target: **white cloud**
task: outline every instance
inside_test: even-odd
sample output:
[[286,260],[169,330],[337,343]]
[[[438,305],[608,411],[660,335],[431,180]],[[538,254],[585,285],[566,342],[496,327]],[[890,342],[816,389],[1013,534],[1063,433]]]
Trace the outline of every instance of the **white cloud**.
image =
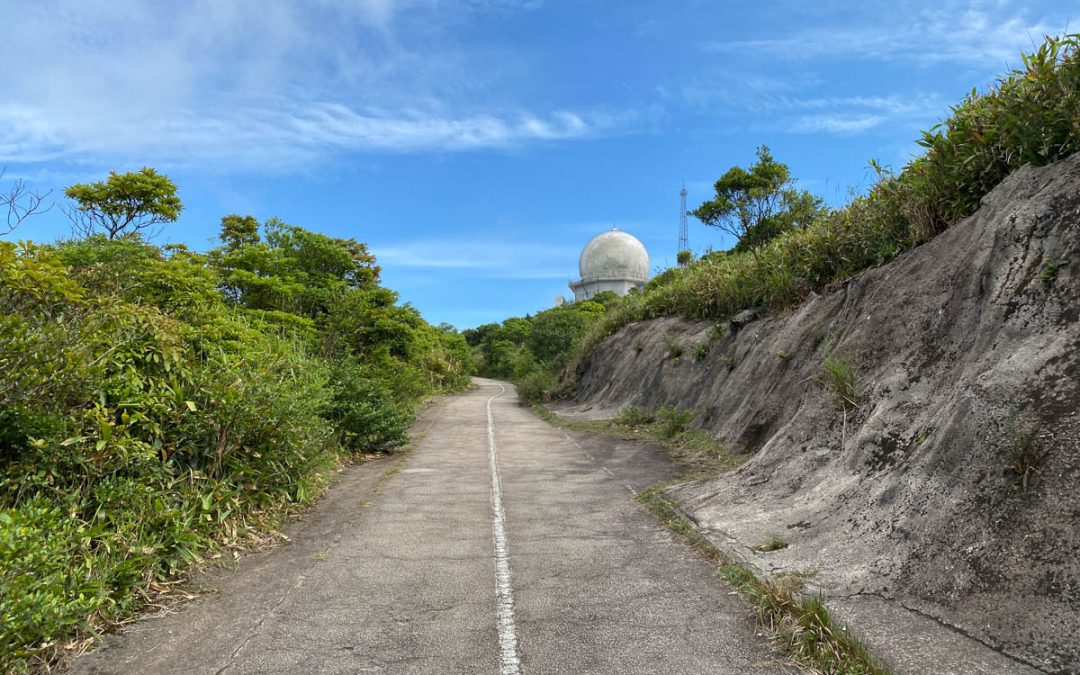
[[862,133],[885,125],[905,127],[920,123],[943,109],[944,105],[939,96],[913,95],[912,96],[862,97],[778,98],[772,102],[772,109],[781,112],[780,123],[789,130],[798,133],[823,133],[846,135]]
[[380,263],[397,269],[404,268],[469,271],[469,277],[500,279],[549,279],[568,280],[575,272],[579,247],[535,242],[519,242],[440,240],[413,240],[382,245],[373,243],[371,248]]
[[993,66],[1016,65],[1021,52],[1030,50],[1047,34],[1061,33],[1066,28],[1045,18],[1029,19],[1024,11],[1006,3],[977,0],[946,0],[942,2],[913,3],[902,7],[893,2],[864,4],[865,16],[851,20],[849,15],[859,15],[849,7],[845,11],[845,18],[831,25],[811,27],[791,34],[744,40],[706,43],[701,48],[710,52],[733,53],[753,52],[769,58],[783,60],[842,59],[850,57],[931,64],[943,62]]
[[889,119],[883,115],[863,114],[825,114],[805,116],[795,119],[790,130],[800,133],[818,133],[849,134],[862,132],[880,126]]
[[281,0],[276,2],[199,0],[152,4],[135,0],[69,0],[31,5],[0,0],[0,64],[0,165],[61,160],[84,162],[127,160],[135,162],[276,168],[348,151],[455,151],[584,138],[612,131],[631,119],[601,111],[511,109],[496,102],[497,65],[477,63],[436,26],[420,30],[426,41],[403,41],[397,26],[420,18],[451,24],[479,11],[525,11],[537,3],[519,0],[479,0],[447,6],[435,0]]
[[[708,87],[696,82],[684,91],[688,103],[706,110],[713,110],[719,105],[728,110],[754,112],[757,127],[801,133],[819,133],[849,135],[867,132],[887,125],[907,127],[922,124],[947,110],[943,95],[922,92],[881,96],[822,96],[818,94],[823,87],[797,80],[789,81],[751,77],[729,79],[725,86]],[[815,94],[800,95],[800,87]]]
[[201,164],[219,162],[248,167],[280,167],[311,160],[330,152],[353,150],[403,152],[435,150],[447,151],[510,147],[530,142],[565,140],[586,137],[612,129],[605,119],[592,120],[581,114],[557,111],[544,118],[531,114],[500,117],[482,114],[450,119],[419,111],[356,110],[339,103],[307,103],[290,107],[286,101],[272,105],[224,110],[175,111],[160,118],[137,121],[100,119],[91,124],[72,124],[67,115],[43,108],[0,106],[0,163],[62,159],[87,160],[108,155],[135,158],[148,155],[171,164]]

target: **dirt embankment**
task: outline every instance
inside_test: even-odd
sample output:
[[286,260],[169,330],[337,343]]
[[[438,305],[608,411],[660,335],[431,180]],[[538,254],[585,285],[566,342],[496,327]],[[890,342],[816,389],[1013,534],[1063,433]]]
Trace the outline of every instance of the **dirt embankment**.
[[[695,411],[696,422],[752,458],[735,473],[672,490],[694,520],[719,537],[753,545],[776,533],[790,546],[761,556],[769,569],[816,569],[815,583],[832,596],[877,595],[939,620],[982,642],[1048,672],[1080,672],[1080,221],[1080,154],[1049,167],[1020,169],[984,199],[982,209],[935,239],[780,316],[740,315],[718,341],[712,324],[671,318],[629,325],[599,346],[584,363],[572,399],[559,410],[569,416],[606,417],[627,406],[675,405]],[[824,380],[823,365],[830,353],[850,363],[857,374],[857,408],[844,414]]]

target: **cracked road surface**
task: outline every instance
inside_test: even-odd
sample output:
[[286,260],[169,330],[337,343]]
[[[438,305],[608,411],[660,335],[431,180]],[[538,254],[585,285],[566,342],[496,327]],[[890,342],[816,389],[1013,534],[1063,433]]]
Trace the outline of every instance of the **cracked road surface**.
[[711,567],[679,543],[633,500],[632,491],[672,476],[675,469],[657,450],[642,445],[553,428],[517,404],[511,386],[477,378],[477,389],[441,399],[423,411],[414,429],[414,452],[407,459],[391,458],[345,470],[320,505],[287,529],[291,541],[270,552],[245,556],[235,570],[214,572],[200,584],[212,591],[164,616],[147,618],[72,664],[76,673],[525,673],[781,673],[791,669],[758,633],[746,605],[712,574]]

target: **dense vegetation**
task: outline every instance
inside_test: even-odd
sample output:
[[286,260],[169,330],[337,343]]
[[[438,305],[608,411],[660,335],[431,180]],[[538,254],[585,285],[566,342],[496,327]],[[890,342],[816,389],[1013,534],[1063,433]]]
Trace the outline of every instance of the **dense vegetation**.
[[[432,327],[379,282],[379,268],[362,243],[325,236],[274,220],[261,225],[252,217],[228,216],[222,220],[221,246],[202,254],[179,246],[157,247],[125,228],[50,245],[0,243],[0,671],[33,669],[52,660],[65,647],[145,607],[158,585],[218,548],[234,545],[290,505],[309,501],[325,482],[329,469],[351,453],[387,450],[404,443],[415,405],[427,394],[466,386],[471,353],[460,333]],[[107,202],[77,190],[98,208]]]
[[[926,150],[897,174],[872,162],[880,178],[871,190],[840,209],[820,214],[812,197],[792,192],[786,176],[765,149],[759,150],[757,166],[727,172],[717,184],[717,197],[695,211],[707,223],[724,226],[748,238],[732,251],[713,253],[656,276],[643,291],[606,304],[604,314],[576,332],[572,353],[542,362],[556,369],[542,375],[532,373],[526,383],[529,396],[535,398],[534,383],[550,383],[560,371],[563,388],[575,381],[577,364],[594,346],[626,324],[639,320],[674,315],[722,321],[746,309],[762,307],[778,311],[794,306],[812,292],[819,292],[864,270],[883,264],[902,252],[920,244],[976,210],[981,199],[1014,170],[1025,164],[1047,165],[1080,149],[1080,35],[1047,39],[1033,54],[1023,56],[1023,67],[1007,74],[985,93],[972,92],[952,110],[950,118],[921,135],[919,143]],[[773,201],[761,200],[773,190]],[[527,354],[520,361],[532,362]]]
[[555,373],[566,367],[569,357],[591,326],[604,317],[608,307],[620,303],[620,298],[611,292],[602,292],[592,300],[564,305],[546,310],[531,316],[509,318],[500,324],[492,323],[463,331],[463,336],[473,351],[476,372],[485,376],[512,380],[517,384],[519,399],[523,402],[538,402],[545,390],[554,385],[556,380]]

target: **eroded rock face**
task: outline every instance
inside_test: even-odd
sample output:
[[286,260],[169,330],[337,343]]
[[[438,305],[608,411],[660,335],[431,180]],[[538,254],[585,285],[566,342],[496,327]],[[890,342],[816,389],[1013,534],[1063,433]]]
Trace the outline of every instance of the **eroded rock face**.
[[[928,243],[801,305],[790,314],[740,321],[698,361],[694,351],[714,334],[712,324],[672,318],[630,325],[599,346],[585,363],[566,415],[604,418],[627,406],[675,405],[695,410],[696,422],[752,458],[734,473],[672,490],[697,522],[743,542],[760,542],[769,531],[789,541],[789,548],[769,554],[773,567],[817,568],[817,582],[831,594],[872,593],[894,598],[1049,671],[1080,672],[1080,293],[1080,158],[1078,154],[1051,167],[1020,169],[984,199],[982,209]],[[851,362],[858,374],[858,408],[845,414],[823,382],[823,363],[830,352]],[[1035,454],[1026,489],[1009,453],[1019,445]],[[683,345],[681,358],[669,358],[673,340]]]

